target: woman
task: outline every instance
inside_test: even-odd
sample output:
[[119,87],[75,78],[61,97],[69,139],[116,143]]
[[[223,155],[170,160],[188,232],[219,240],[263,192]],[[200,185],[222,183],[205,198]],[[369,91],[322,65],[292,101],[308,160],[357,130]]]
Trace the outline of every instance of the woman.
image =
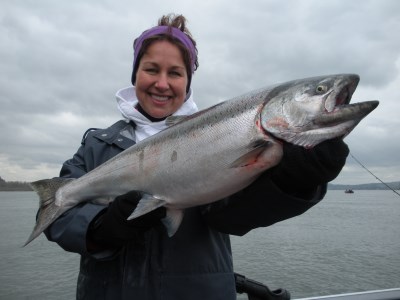
[[[284,144],[284,158],[278,166],[262,175],[256,182],[238,193],[207,206],[187,209],[182,224],[175,235],[169,238],[159,220],[165,216],[165,208],[160,208],[139,218],[130,221],[126,220],[141,198],[140,192],[133,191],[116,198],[108,207],[87,203],[74,207],[59,218],[45,231],[48,239],[56,242],[66,250],[81,254],[81,260],[76,299],[236,299],[236,294],[229,234],[243,235],[254,228],[266,226],[302,213],[320,201],[326,192],[326,183],[338,176],[349,150],[342,140],[333,140],[322,144],[307,152],[299,147]],[[81,146],[73,158],[65,162],[60,173],[61,178],[78,178],[127,148],[165,128],[165,118],[171,115],[188,115],[197,111],[190,88],[192,75],[198,66],[196,44],[186,27],[184,16],[163,16],[159,21],[159,25],[146,31],[134,41],[133,87],[120,90],[117,94],[118,105],[124,119],[103,130],[90,130],[85,135]]]

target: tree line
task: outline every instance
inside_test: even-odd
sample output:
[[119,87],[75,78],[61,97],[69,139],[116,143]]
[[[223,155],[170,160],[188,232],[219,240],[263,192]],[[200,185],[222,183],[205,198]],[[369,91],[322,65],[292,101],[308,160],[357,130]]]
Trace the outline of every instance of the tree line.
[[0,177],[0,191],[32,191],[32,189],[28,182],[12,181],[6,181]]

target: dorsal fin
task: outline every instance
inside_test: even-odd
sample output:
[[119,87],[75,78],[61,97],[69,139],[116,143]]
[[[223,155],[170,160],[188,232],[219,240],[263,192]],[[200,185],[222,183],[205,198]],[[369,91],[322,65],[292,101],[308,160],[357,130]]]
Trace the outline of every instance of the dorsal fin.
[[179,115],[175,116],[171,116],[169,117],[165,120],[167,126],[169,127],[181,122],[187,119],[189,117],[186,115]]

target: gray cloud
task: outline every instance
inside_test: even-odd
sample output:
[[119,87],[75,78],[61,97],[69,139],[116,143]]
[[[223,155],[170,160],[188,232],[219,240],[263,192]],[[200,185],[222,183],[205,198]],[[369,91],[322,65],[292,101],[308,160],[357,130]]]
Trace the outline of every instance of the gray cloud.
[[[185,14],[189,21],[189,27],[198,43],[200,64],[193,83],[195,97],[201,108],[266,85],[304,77],[337,73],[357,73],[362,77],[353,101],[376,99],[381,101],[380,106],[357,127],[346,139],[354,155],[385,180],[400,180],[399,112],[400,60],[400,41],[397,37],[400,29],[400,2],[395,0],[275,1],[176,1],[172,4],[161,0],[139,5],[127,0],[117,2],[108,0],[63,2],[46,0],[28,1],[17,0],[0,3],[0,59],[2,74],[0,78],[0,102],[1,108],[0,129],[2,136],[0,147],[0,176],[8,180],[33,180],[57,175],[62,162],[71,157],[78,147],[83,133],[88,127],[105,127],[120,118],[114,99],[117,90],[130,84],[133,39],[144,30],[154,25],[162,14],[173,12]],[[374,178],[349,157],[346,167],[335,182],[342,183],[374,182]]]

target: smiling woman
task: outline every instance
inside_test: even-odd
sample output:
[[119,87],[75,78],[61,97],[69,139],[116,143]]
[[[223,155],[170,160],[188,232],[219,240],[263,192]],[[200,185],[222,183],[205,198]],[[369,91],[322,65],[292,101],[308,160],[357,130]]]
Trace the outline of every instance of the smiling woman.
[[[186,27],[186,19],[182,16],[169,15],[161,18],[158,25],[143,32],[134,42],[134,59],[131,80],[134,85],[117,91],[118,107],[124,118],[105,129],[89,129],[84,135],[81,145],[72,158],[64,162],[58,178],[31,183],[43,198],[32,239],[43,230],[49,240],[55,242],[64,249],[82,255],[77,288],[77,299],[225,299],[237,299],[229,234],[243,235],[255,228],[267,226],[303,213],[324,198],[328,181],[336,177],[344,165],[349,150],[342,140],[328,141],[309,150],[287,144],[284,156],[272,173],[264,172],[268,165],[261,157],[276,163],[280,161],[259,155],[262,149],[277,159],[281,158],[281,144],[256,143],[265,133],[261,134],[253,116],[243,123],[237,112],[260,112],[251,105],[269,97],[255,97],[256,102],[245,97],[217,107],[217,118],[210,116],[211,109],[188,119],[200,121],[199,126],[191,126],[206,131],[193,140],[179,124],[168,129],[167,116],[191,115],[198,111],[191,89],[192,76],[198,65],[196,44]],[[214,184],[222,179],[249,169],[258,171],[257,175],[248,172],[250,178],[239,176],[240,180],[226,180],[226,189]],[[207,128],[211,119],[223,125],[211,135]],[[174,207],[167,199],[184,199],[189,205]],[[254,168],[242,168],[254,155],[258,155]],[[228,159],[228,169],[218,167]],[[241,127],[234,136],[229,129]],[[139,211],[140,215],[127,219],[133,212]],[[229,109],[234,104],[240,105],[237,109]],[[211,118],[197,118],[205,114]],[[227,126],[228,120],[236,126]],[[185,128],[189,122],[181,122]]]
[[136,75],[136,93],[142,112],[156,119],[162,119],[170,115],[176,111],[182,106],[186,96],[186,88],[188,80],[185,65],[179,50],[176,46],[167,41],[157,41],[150,45],[142,57]]

